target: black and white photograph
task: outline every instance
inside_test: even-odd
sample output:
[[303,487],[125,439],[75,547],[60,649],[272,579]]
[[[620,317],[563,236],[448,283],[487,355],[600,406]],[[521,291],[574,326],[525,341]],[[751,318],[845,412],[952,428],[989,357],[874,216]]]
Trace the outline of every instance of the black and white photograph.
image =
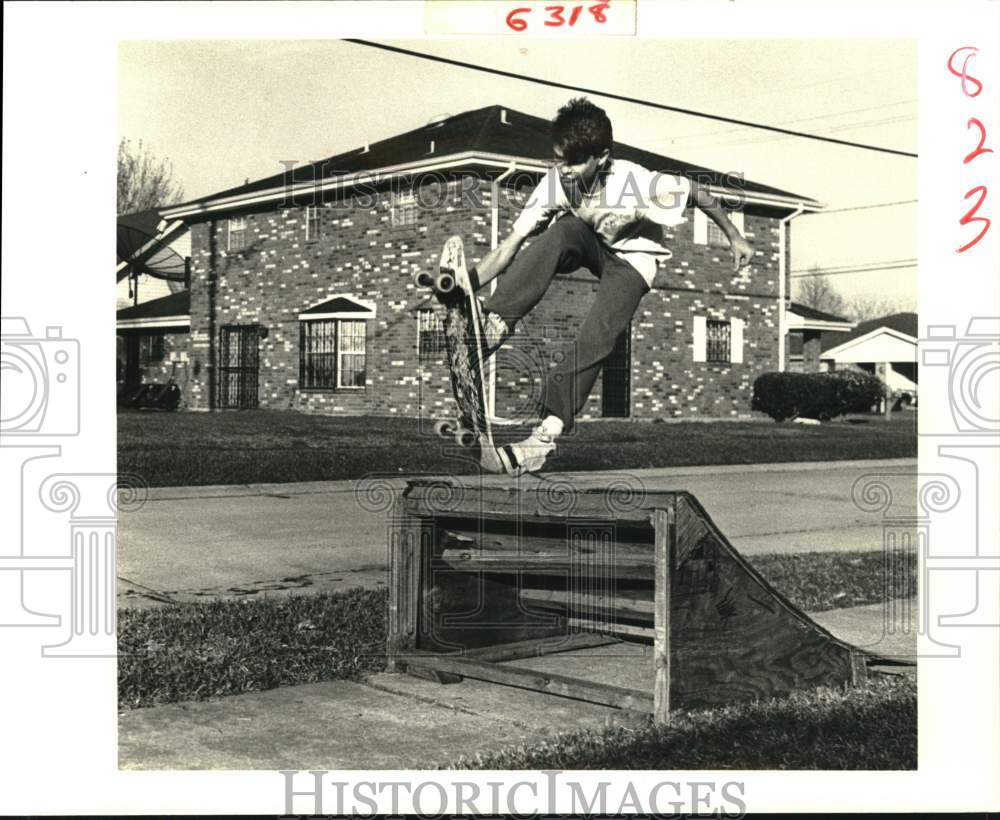
[[[34,671],[40,699],[70,667],[94,698],[103,794],[10,794],[12,810],[115,814],[136,811],[458,815],[746,813],[753,810],[995,809],[1000,718],[994,701],[1000,550],[996,521],[1000,328],[993,207],[998,117],[996,4],[899,4],[893,13],[851,6],[841,19],[731,1],[701,8],[648,1],[425,3],[135,4],[105,30],[91,67],[109,81],[98,102],[67,93],[63,138],[99,155],[100,185],[72,155],[60,172],[99,196],[74,198],[88,242],[33,270],[30,292],[4,288],[2,448],[7,545],[0,554],[0,634]],[[17,178],[4,202],[5,248],[25,243],[29,211],[48,183]],[[5,124],[40,105],[21,81],[5,98]],[[106,273],[113,182],[116,231],[115,313]],[[65,55],[35,81],[47,88],[72,69]],[[112,21],[109,4],[84,4],[70,15]],[[39,3],[19,3],[20,24],[36,32]],[[8,158],[31,144],[23,128],[4,142]],[[843,783],[883,783],[883,804]],[[942,773],[959,760],[979,760],[950,782]],[[88,301],[58,292],[69,276]]]

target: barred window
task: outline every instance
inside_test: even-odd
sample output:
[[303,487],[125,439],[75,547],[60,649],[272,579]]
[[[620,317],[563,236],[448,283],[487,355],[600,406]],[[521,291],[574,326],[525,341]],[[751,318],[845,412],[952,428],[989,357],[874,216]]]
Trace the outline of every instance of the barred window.
[[157,363],[162,362],[165,356],[165,334],[161,333],[144,333],[139,336],[139,362],[142,367]]
[[321,235],[321,231],[320,210],[319,206],[306,206],[305,213],[306,235],[306,240],[311,240],[318,239]]
[[708,244],[714,246],[728,247],[730,243],[721,229],[713,221],[708,220],[707,231]]
[[709,320],[706,323],[706,361],[712,363],[729,363],[731,359],[731,325],[729,321]]
[[229,219],[228,226],[228,242],[227,246],[228,250],[233,251],[243,250],[246,246],[247,221],[246,217],[234,217]]
[[419,361],[426,361],[436,359],[446,351],[446,342],[442,317],[432,309],[420,309],[417,314],[418,322],[418,343]]
[[417,221],[418,205],[416,197],[413,191],[394,193],[392,197],[392,223],[393,227],[398,227],[415,225]]
[[328,319],[300,321],[300,388],[364,388],[366,383],[366,322],[357,320]]

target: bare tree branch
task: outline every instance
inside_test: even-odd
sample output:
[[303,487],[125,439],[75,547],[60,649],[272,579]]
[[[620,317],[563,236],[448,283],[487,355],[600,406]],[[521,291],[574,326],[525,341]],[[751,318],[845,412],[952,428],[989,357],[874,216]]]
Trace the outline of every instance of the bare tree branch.
[[121,138],[118,148],[117,206],[118,214],[130,213],[177,203],[183,200],[183,188],[173,180],[173,167],[169,159],[157,159],[143,144],[141,140],[135,145],[128,138]]

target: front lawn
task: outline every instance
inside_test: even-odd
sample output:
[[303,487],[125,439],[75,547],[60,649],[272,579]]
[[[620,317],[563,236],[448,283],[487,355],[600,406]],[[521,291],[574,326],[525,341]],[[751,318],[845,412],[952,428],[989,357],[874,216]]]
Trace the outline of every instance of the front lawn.
[[[461,450],[432,434],[429,423],[399,418],[344,418],[264,410],[214,413],[118,413],[118,471],[138,475],[151,486],[184,486],[358,479],[373,473],[424,473],[473,474],[479,468],[471,450]],[[582,471],[687,466],[916,457],[916,414],[900,412],[889,421],[874,416],[816,425],[763,422],[698,422],[654,423],[619,421],[584,422],[560,440],[559,449],[545,469],[552,471]],[[499,438],[509,441],[526,435],[524,429],[504,430]]]
[[[148,609],[119,610],[119,707],[130,708],[188,700],[199,700],[310,682],[359,677],[384,668],[387,591],[357,589],[346,592],[264,599],[191,603]],[[884,601],[887,589],[908,597],[916,594],[916,553],[907,554],[910,560],[892,563],[893,579],[886,578],[881,552],[831,552],[825,553],[763,555],[747,557],[755,568],[797,606],[811,613]]]

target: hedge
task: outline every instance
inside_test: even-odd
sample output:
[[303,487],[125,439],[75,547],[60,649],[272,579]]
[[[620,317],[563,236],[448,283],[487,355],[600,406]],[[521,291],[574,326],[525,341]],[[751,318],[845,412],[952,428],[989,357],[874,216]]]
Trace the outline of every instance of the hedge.
[[804,373],[774,372],[764,373],[754,381],[752,408],[765,413],[778,422],[799,417],[813,418],[825,421],[847,413],[869,411],[885,394],[885,384],[872,374],[852,370],[844,370],[824,373]]

